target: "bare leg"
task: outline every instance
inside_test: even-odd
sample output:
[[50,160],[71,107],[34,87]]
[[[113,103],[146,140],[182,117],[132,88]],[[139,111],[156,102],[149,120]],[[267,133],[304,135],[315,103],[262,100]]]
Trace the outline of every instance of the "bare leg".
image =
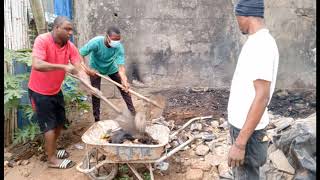
[[63,128],[63,126],[58,126],[58,127],[54,129],[55,133],[55,141],[57,141],[57,139],[58,139]]
[[55,150],[56,152],[56,138],[55,129],[53,129],[48,131],[44,134],[45,138],[45,150],[47,154],[48,158],[48,163],[51,164],[58,164],[62,161],[59,161],[56,157]]

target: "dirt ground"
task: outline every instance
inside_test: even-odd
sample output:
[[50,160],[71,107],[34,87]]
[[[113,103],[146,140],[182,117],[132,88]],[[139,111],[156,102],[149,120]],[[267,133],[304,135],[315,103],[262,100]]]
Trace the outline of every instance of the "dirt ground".
[[[155,93],[160,93],[167,98],[166,108],[163,112],[163,115],[167,121],[174,120],[176,125],[180,125],[184,123],[188,120],[194,117],[213,115],[213,117],[218,119],[222,117],[227,119],[227,107],[229,92],[226,90],[213,90],[212,89],[186,89],[162,91]],[[15,166],[13,168],[5,167],[4,172],[5,179],[10,180],[31,180],[41,180],[45,179],[56,180],[69,180],[73,179],[80,180],[85,180],[89,179],[86,175],[77,171],[75,167],[66,170],[47,168],[46,162],[41,161],[41,155],[29,158],[30,164]],[[316,112],[312,101],[315,100],[315,92],[297,93],[295,94],[290,92],[284,95],[279,90],[274,97],[269,107],[276,114],[292,116],[295,118]],[[83,159],[85,153],[85,149],[80,149],[85,147],[81,140],[81,135],[92,125],[94,121],[90,110],[89,112],[76,114],[72,116],[72,123],[68,130],[64,131],[58,143],[60,147],[65,147],[71,155],[70,159],[78,163]],[[198,158],[193,154],[189,154],[185,151],[180,151],[167,161],[170,165],[168,170],[160,174],[158,170],[154,172],[155,178],[161,180],[180,179],[184,179],[188,168],[178,159],[187,159]],[[102,102],[101,119],[113,119],[117,114],[111,110],[106,104]],[[111,99],[117,106],[122,108],[126,106],[120,97]],[[137,90],[143,94],[151,94],[156,91],[146,89]],[[133,97],[134,106],[141,107],[142,101]],[[147,170],[146,168],[138,168],[141,174]],[[136,179],[130,171],[129,176],[134,177],[129,179]],[[300,105],[296,107],[296,104],[304,104],[305,109]],[[288,109],[291,110],[292,114],[288,114]],[[79,145],[81,146],[79,150]]]

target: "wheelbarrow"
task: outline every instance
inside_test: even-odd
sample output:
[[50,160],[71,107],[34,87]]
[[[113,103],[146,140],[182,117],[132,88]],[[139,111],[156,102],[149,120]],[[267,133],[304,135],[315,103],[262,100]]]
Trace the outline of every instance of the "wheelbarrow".
[[[86,154],[82,161],[76,167],[77,170],[88,175],[91,179],[98,180],[102,179],[107,180],[113,179],[117,174],[119,164],[126,164],[132,171],[139,180],[143,180],[143,179],[132,164],[141,163],[146,165],[150,172],[150,176],[152,180],[154,179],[153,173],[154,167],[160,167],[164,160],[165,160],[189,144],[194,140],[199,138],[206,139],[211,137],[200,135],[190,135],[187,140],[169,151],[165,146],[174,139],[178,133],[195,121],[213,118],[211,116],[207,116],[205,117],[198,117],[190,120],[179,129],[171,134],[168,127],[160,124],[152,124],[146,127],[146,131],[151,137],[159,142],[157,145],[137,144],[116,144],[110,143],[105,139],[100,138],[102,134],[108,131],[114,132],[120,129],[119,124],[113,120],[105,120],[94,123],[82,136],[82,140],[85,144]],[[151,164],[155,164],[153,168]]]

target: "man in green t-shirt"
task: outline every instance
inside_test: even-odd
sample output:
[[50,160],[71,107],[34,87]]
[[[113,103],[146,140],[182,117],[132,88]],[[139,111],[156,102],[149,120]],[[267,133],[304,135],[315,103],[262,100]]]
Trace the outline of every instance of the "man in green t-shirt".
[[[103,75],[107,75],[113,80],[123,85],[125,89],[118,88],[128,108],[133,115],[135,115],[135,111],[130,94],[128,93],[129,85],[127,81],[125,66],[124,48],[120,41],[121,38],[120,31],[117,27],[108,27],[106,36],[97,36],[93,38],[80,49],[80,54],[84,62],[88,65],[88,63],[85,56],[89,55],[89,67],[91,68],[86,68],[87,73],[90,75],[90,79],[92,86],[100,90],[101,82],[101,77],[97,76],[96,73],[97,72]],[[93,115],[96,122],[100,120],[100,99],[94,96],[92,96]]]

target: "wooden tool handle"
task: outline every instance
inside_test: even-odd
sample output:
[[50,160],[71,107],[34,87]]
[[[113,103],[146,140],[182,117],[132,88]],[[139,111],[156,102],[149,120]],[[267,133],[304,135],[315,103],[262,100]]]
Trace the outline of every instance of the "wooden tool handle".
[[[156,102],[136,92],[130,89],[128,89],[129,92],[134,95],[146,101],[151,103],[156,106],[160,108],[164,108],[161,106]],[[102,75],[98,73],[95,74],[99,76],[104,79],[105,79],[119,87],[124,89],[123,85],[119,84],[119,83],[114,81],[108,77]]]
[[[115,105],[110,102],[112,101],[110,101],[102,95],[96,94],[95,96],[103,100],[117,112],[117,113],[122,114],[122,113]],[[91,86],[91,85],[80,78],[76,76],[69,73],[68,74],[68,75],[74,78],[79,80],[87,87],[93,91],[95,91],[94,87]]]

